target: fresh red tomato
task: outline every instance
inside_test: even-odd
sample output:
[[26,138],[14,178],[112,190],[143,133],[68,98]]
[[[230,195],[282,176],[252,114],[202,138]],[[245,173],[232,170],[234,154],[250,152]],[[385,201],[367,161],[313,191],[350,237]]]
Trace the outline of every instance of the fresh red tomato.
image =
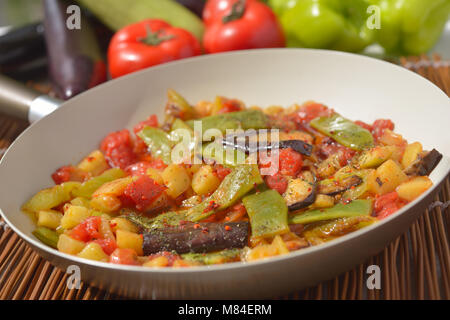
[[372,126],[372,133],[375,139],[378,140],[383,134],[385,130],[385,129],[394,130],[394,124],[391,120],[387,119],[377,119],[379,120],[375,120]]
[[296,176],[300,170],[303,164],[303,159],[301,154],[297,152],[290,148],[285,149],[281,149],[279,153],[279,172],[284,175],[292,176]]
[[117,246],[116,241],[112,239],[98,239],[93,241],[93,242],[98,243],[102,248],[104,252],[108,255],[110,255],[116,250]]
[[220,1],[214,0],[210,0],[207,4],[204,10],[204,16],[207,22],[207,27],[203,39],[203,45],[206,51],[212,53],[236,50],[263,48],[285,47],[285,38],[281,27],[276,17],[270,8],[261,2],[254,0],[224,0]]
[[150,20],[142,21],[138,23],[127,26],[117,32],[113,37],[110,43],[108,50],[109,70],[112,77],[115,78],[133,72],[159,64],[179,59],[195,56],[201,54],[201,46],[197,39],[189,32],[183,29],[173,27],[169,24],[161,20]]
[[87,173],[76,167],[72,166],[63,166],[55,171],[52,175],[52,179],[54,180],[55,184],[59,184],[70,181],[75,181],[82,182],[88,177]]
[[275,190],[279,193],[282,194],[286,191],[288,184],[288,182],[284,176],[278,172],[278,173],[275,174],[271,176],[267,176],[265,177],[265,181],[268,187]]
[[94,239],[100,239],[101,235],[99,229],[101,222],[101,217],[97,216],[93,216],[87,218],[82,222],[72,229],[69,234],[71,237],[77,240],[87,242]]
[[125,130],[110,133],[107,137],[105,137],[101,143],[100,148],[103,152],[112,167],[119,167],[123,169],[135,162],[136,156],[133,150],[133,143],[130,134],[128,130],[124,129]]
[[147,209],[155,199],[158,198],[165,189],[165,187],[160,185],[153,180],[149,177],[145,175],[141,175],[138,179],[129,184],[124,191],[124,197],[128,197],[133,201],[135,205],[137,210],[141,211],[145,211],[146,207]]
[[138,265],[137,256],[136,252],[132,249],[120,248],[118,248],[114,250],[110,256],[110,262],[115,264],[132,265]]

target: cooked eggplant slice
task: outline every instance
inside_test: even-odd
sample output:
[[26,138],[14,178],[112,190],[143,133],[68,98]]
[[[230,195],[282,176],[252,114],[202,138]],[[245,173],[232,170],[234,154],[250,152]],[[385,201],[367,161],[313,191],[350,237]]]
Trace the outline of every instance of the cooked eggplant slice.
[[415,161],[407,168],[405,170],[406,175],[414,175],[425,176],[430,174],[438,164],[442,158],[442,154],[435,149],[434,149],[429,152],[423,157],[420,157]]
[[309,206],[314,203],[316,196],[316,189],[314,184],[299,178],[289,180],[287,188],[283,195],[283,199],[284,198],[288,207],[289,211],[293,211],[301,209]]
[[237,248],[242,248],[247,245],[249,234],[249,224],[246,222],[215,223],[193,223],[189,222],[178,226],[155,230],[143,233],[143,249],[145,256],[162,251],[175,251],[179,254],[187,253],[191,252],[196,253],[205,253],[218,251],[226,249]]
[[227,147],[238,149],[247,153],[254,153],[260,151],[291,148],[301,154],[306,156],[310,156],[312,151],[313,146],[301,140],[282,140],[272,144],[270,143],[261,143],[256,139],[252,138],[251,140],[248,136],[244,136],[244,138],[235,135],[233,136],[228,136],[222,140],[222,144]]
[[330,179],[322,180],[319,184],[318,189],[318,193],[327,195],[334,196],[343,192],[353,187],[360,185],[364,181],[361,177],[354,175],[349,177],[341,179]]

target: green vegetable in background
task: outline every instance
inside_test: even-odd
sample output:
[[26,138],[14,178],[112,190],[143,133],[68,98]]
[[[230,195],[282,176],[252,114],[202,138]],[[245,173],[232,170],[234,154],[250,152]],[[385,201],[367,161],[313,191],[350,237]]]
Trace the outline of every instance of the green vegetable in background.
[[357,216],[364,215],[370,215],[372,212],[372,200],[354,200],[347,204],[340,203],[330,208],[310,210],[305,212],[290,216],[289,221],[290,224],[306,224],[321,221],[341,218]]
[[342,145],[358,151],[373,147],[374,143],[372,134],[367,130],[357,125],[353,122],[337,114],[334,114],[328,117],[320,117],[313,119],[310,123],[311,126],[320,132],[332,138]]
[[92,194],[101,186],[106,183],[117,179],[122,178],[126,175],[124,171],[119,168],[114,168],[107,170],[100,175],[92,178],[82,183],[80,187],[73,190],[72,192],[75,197],[91,198]]
[[288,47],[305,47],[330,49],[357,52],[362,50],[374,41],[374,31],[368,28],[366,22],[369,16],[367,9],[370,4],[367,0],[349,0],[345,1],[335,0],[269,0],[269,3],[278,16],[285,32]]
[[171,0],[76,0],[97,16],[101,21],[114,30],[118,30],[129,24],[136,23],[146,19],[160,19],[165,21],[174,26],[182,28],[189,31],[201,41],[204,30],[203,22],[193,13],[181,5]]
[[381,28],[377,30],[377,41],[390,53],[416,55],[429,51],[439,39],[441,33],[449,17],[450,11],[450,0],[371,0],[372,4],[380,6]]
[[206,218],[219,210],[226,209],[235,203],[257,185],[263,183],[263,181],[258,169],[257,165],[250,165],[246,164],[237,166],[230,174],[228,174],[213,194],[201,203],[187,211],[187,220],[196,222]]
[[246,209],[249,216],[252,232],[252,236],[257,237],[269,237],[289,231],[288,220],[288,208],[284,199],[277,191],[271,189],[266,191],[257,193],[244,197],[242,201]]

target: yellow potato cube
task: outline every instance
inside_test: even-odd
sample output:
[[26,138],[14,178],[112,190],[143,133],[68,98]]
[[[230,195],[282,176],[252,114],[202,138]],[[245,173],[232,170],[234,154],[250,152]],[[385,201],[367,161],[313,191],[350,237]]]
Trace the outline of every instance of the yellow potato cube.
[[371,176],[368,182],[370,190],[375,193],[380,195],[388,193],[394,191],[396,187],[402,183],[407,180],[407,176],[396,162],[390,159],[385,162],[379,167],[376,169],[375,174]]
[[99,244],[94,242],[91,242],[82,249],[77,255],[82,258],[98,261],[102,261],[105,262],[109,261],[109,257],[103,250]]
[[124,218],[123,218],[118,217],[111,220],[111,225],[114,232],[115,232],[118,230],[123,230],[131,232],[136,233],[138,232],[138,228],[135,224],[128,220]]
[[318,194],[316,197],[315,201],[312,205],[311,207],[314,208],[326,208],[334,206],[334,198],[331,196],[326,195],[322,194]]
[[108,169],[109,167],[104,156],[101,151],[97,150],[96,150],[91,153],[78,164],[78,168],[84,171],[89,173],[93,176],[96,176],[100,174],[104,171]]
[[185,168],[179,165],[175,164],[171,164],[162,172],[162,176],[164,183],[167,187],[166,193],[172,198],[176,198],[189,188],[191,181],[190,177]]
[[161,185],[165,184],[164,183],[163,179],[161,175],[161,172],[154,168],[148,168],[146,172],[147,175],[153,180],[157,183]]
[[406,148],[403,155],[401,163],[404,168],[406,168],[410,165],[416,160],[423,149],[421,143],[417,142],[416,142],[409,144]]
[[60,224],[63,216],[60,212],[53,210],[43,210],[38,212],[38,218],[37,225],[40,226],[49,228],[55,230]]
[[120,209],[121,203],[121,202],[117,197],[110,195],[105,195],[101,194],[103,195],[98,195],[92,198],[90,202],[90,206],[94,209],[98,210],[102,212],[111,213],[116,211]]
[[433,185],[432,181],[428,177],[424,176],[420,176],[412,179],[401,184],[396,188],[396,192],[398,193],[399,197],[403,199],[408,201],[412,201],[418,197]]
[[192,181],[192,189],[199,195],[203,195],[208,194],[216,190],[220,183],[220,179],[214,174],[213,169],[210,165],[203,165],[194,175]]
[[143,263],[143,266],[148,267],[165,267],[167,266],[169,262],[167,258],[163,256],[160,256],[153,259],[146,261],[148,262]]
[[74,239],[69,236],[65,234],[61,234],[58,241],[57,245],[57,249],[61,252],[62,252],[74,255],[77,254],[83,250],[83,249],[86,245],[84,242]]
[[129,177],[120,178],[106,183],[100,186],[92,195],[92,197],[95,197],[101,195],[111,195],[116,196],[121,195],[126,188],[133,180],[133,178],[129,176]]
[[135,252],[139,255],[143,255],[143,249],[142,247],[143,243],[143,238],[141,234],[138,234],[124,230],[117,230],[116,233],[116,238],[117,246],[120,248],[127,248],[135,250]]
[[90,216],[90,212],[87,208],[80,206],[68,205],[65,209],[64,215],[61,220],[61,227],[67,230],[67,229],[71,229],[76,226],[80,223],[85,219]]

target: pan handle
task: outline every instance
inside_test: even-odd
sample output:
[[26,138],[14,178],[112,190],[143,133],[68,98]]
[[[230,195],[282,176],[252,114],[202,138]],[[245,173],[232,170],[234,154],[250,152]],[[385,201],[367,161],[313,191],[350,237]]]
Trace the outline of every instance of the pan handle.
[[31,89],[16,81],[0,75],[0,112],[26,120],[27,120],[31,123],[36,121],[54,111],[62,102],[62,101],[40,93]]

